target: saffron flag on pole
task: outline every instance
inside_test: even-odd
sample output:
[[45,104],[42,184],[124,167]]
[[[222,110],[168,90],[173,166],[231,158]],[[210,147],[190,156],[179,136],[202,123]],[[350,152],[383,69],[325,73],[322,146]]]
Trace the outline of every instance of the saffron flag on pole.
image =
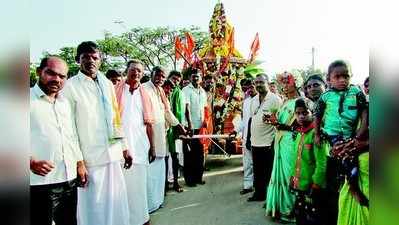
[[178,59],[182,58],[182,53],[184,49],[184,48],[178,35],[177,37],[176,35],[175,40],[175,56],[176,60],[180,60]]
[[256,35],[251,45],[249,61],[250,63],[253,62],[258,53],[258,51],[260,48],[259,34],[257,32]]
[[186,32],[185,35],[186,39],[185,56],[187,60],[191,63],[193,51],[194,51],[195,45],[194,37],[188,32]]

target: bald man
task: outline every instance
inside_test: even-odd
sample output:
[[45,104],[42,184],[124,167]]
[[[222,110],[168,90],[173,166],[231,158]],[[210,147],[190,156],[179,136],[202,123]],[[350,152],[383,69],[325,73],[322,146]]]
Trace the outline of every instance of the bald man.
[[57,57],[46,57],[41,62],[37,70],[39,77],[39,81],[30,91],[30,133],[31,137],[30,166],[31,224],[51,225],[53,221],[58,225],[73,225],[77,224],[76,218],[77,202],[77,183],[84,184],[88,181],[86,177],[87,172],[83,162],[83,158],[77,140],[76,132],[73,120],[71,108],[68,101],[59,93],[67,79],[68,67],[65,61]]
[[255,87],[258,94],[251,99],[250,108],[251,121],[250,128],[250,138],[253,161],[254,187],[255,191],[252,197],[248,198],[248,201],[264,201],[266,197],[267,184],[269,183],[270,178],[273,166],[273,160],[274,154],[272,145],[276,130],[271,124],[267,122],[266,118],[275,114],[282,104],[282,100],[275,94],[269,91],[268,84],[269,80],[267,74],[259,74],[255,80]]

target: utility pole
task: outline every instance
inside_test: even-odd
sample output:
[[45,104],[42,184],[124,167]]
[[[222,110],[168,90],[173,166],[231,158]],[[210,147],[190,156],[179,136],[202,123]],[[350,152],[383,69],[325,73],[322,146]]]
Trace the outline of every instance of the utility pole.
[[312,46],[312,71],[316,70],[315,69],[315,48],[316,47]]

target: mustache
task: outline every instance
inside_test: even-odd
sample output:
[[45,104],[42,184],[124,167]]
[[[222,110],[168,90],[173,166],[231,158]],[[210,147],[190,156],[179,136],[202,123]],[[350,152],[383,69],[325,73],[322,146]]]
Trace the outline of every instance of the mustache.
[[87,67],[96,67],[98,66],[94,63],[88,63],[84,65]]
[[58,87],[60,87],[60,83],[56,81],[52,81],[48,82],[46,86],[55,85]]

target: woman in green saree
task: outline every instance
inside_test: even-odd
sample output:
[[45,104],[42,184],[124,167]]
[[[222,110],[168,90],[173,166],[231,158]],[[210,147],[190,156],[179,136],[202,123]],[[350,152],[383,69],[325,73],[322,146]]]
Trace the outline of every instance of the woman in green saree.
[[290,191],[289,182],[295,159],[294,144],[293,136],[290,128],[295,119],[294,115],[295,101],[300,95],[297,88],[300,87],[302,82],[300,75],[285,72],[282,74],[277,75],[278,84],[280,85],[285,96],[284,102],[282,106],[278,111],[276,117],[271,119],[270,122],[276,125],[278,130],[275,137],[274,144],[274,149],[275,153],[271,178],[267,189],[266,208],[266,215],[272,217],[273,219],[285,222],[295,222],[295,217],[293,211],[294,208],[295,198],[294,194]]
[[[367,206],[361,204],[355,197],[350,190],[350,186],[348,182],[345,183],[340,191],[339,202],[338,225],[369,225],[369,211]],[[369,154],[370,153],[366,152],[359,155],[359,179],[358,179],[360,191],[364,194],[366,198],[369,198]]]
[[352,139],[351,141],[333,146],[332,155],[340,161],[346,178],[344,184],[339,193],[338,225],[369,225],[369,155],[368,148],[369,144],[368,139],[362,140]]

